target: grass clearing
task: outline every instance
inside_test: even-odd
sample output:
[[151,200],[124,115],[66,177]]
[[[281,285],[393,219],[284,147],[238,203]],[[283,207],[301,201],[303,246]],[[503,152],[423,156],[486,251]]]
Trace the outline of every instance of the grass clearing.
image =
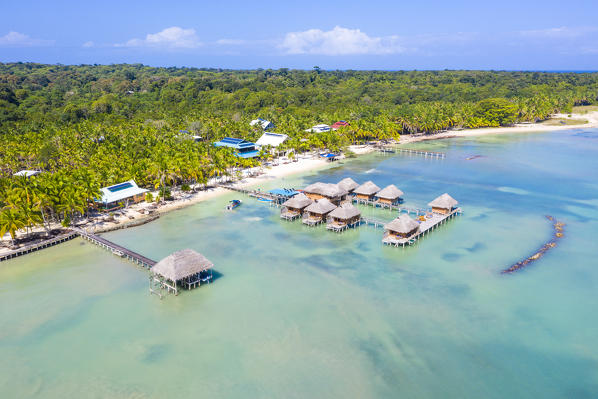
[[554,118],[540,123],[543,125],[552,126],[562,126],[560,125],[566,126],[583,125],[589,123],[589,121],[585,119],[578,119],[558,118]]
[[598,111],[598,106],[596,105],[589,105],[587,106],[574,106],[572,110],[573,113],[580,114],[585,114],[590,112],[594,112]]

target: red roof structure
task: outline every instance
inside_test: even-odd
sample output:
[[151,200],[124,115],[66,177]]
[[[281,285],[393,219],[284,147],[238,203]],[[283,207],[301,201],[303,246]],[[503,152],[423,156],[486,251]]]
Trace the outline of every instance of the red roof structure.
[[342,120],[337,122],[330,126],[334,130],[340,129],[338,128],[345,126],[349,126],[349,123],[345,121]]

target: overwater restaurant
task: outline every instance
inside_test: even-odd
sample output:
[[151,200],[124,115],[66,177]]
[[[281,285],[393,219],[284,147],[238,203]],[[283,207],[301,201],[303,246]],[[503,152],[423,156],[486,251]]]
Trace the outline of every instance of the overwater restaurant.
[[138,187],[134,180],[129,180],[129,181],[117,184],[112,186],[101,188],[102,196],[100,200],[96,200],[96,203],[99,203],[104,210],[113,210],[122,207],[127,207],[132,203],[137,203],[142,201],[145,199],[145,195],[149,190]]
[[448,214],[455,210],[459,202],[453,198],[449,194],[445,193],[435,199],[428,204],[432,209],[433,212],[441,214]]
[[367,181],[358,187],[353,190],[353,192],[358,200],[369,201],[373,201],[376,193],[380,191],[380,188],[371,181]]
[[309,198],[315,201],[323,198],[328,199],[332,204],[339,205],[341,201],[345,199],[348,193],[348,191],[340,187],[336,184],[317,182],[305,187],[304,192]]

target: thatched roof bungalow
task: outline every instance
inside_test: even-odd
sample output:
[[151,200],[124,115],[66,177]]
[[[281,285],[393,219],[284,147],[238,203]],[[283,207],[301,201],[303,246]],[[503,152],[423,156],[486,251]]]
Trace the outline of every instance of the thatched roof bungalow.
[[326,198],[322,198],[305,208],[303,216],[303,223],[308,225],[313,226],[324,221],[327,214],[336,209],[336,205],[335,205]]
[[394,236],[397,238],[407,238],[418,232],[419,227],[419,223],[406,214],[401,214],[399,217],[388,223],[384,226],[385,232],[386,230],[385,236]]
[[376,193],[376,198],[377,196],[379,202],[384,204],[393,205],[397,204],[402,201],[402,197],[404,193],[393,184],[391,184],[383,189]]
[[371,181],[367,181],[358,187],[353,190],[353,194],[354,193],[358,199],[372,201],[376,193],[380,191],[380,188]]
[[313,200],[309,198],[303,193],[299,193],[286,201],[282,204],[281,217],[288,220],[293,220],[301,215],[304,209],[313,203]]
[[166,257],[154,265],[151,269],[152,274],[155,280],[159,281],[166,289],[173,290],[175,294],[178,294],[177,283],[181,283],[186,284],[189,288],[194,284],[198,283],[202,272],[211,271],[214,264],[201,254],[191,249],[185,249],[176,252]]
[[336,184],[317,182],[305,187],[304,192],[309,198],[315,201],[323,198],[327,199],[334,204],[338,205],[345,198],[348,193],[349,192]]
[[449,194],[445,193],[435,199],[428,204],[432,209],[432,211],[438,213],[443,214],[447,214],[453,211],[458,205],[458,201],[452,198]]
[[359,186],[359,184],[351,178],[347,177],[340,181],[337,185],[350,193]]
[[360,210],[348,202],[345,202],[328,214],[328,221],[327,228],[333,230],[337,231],[341,231],[347,228],[355,225],[359,222],[361,218],[361,214]]

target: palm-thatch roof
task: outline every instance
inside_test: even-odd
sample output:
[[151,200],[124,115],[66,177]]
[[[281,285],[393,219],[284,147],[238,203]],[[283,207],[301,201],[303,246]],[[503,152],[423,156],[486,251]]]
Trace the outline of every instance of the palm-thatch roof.
[[359,209],[347,202],[342,204],[331,212],[328,216],[343,220],[347,220],[356,217],[360,216],[361,213]]
[[391,184],[383,189],[376,193],[376,196],[379,198],[391,200],[396,199],[402,196],[404,193],[393,184]]
[[209,269],[213,267],[213,263],[206,258],[201,254],[191,249],[185,249],[176,252],[164,258],[151,268],[152,272],[173,281],[177,281],[184,278]]
[[388,223],[383,227],[388,230],[403,234],[406,234],[410,232],[419,227],[419,223],[414,220],[406,214],[399,215],[399,217]]
[[332,204],[328,199],[324,198],[322,198],[313,203],[306,208],[305,207],[305,211],[307,211],[311,213],[320,214],[325,214],[335,209],[336,205]]
[[336,184],[317,182],[305,187],[304,192],[316,194],[331,198],[341,197],[348,194],[348,191],[340,187]]
[[445,193],[435,199],[428,204],[431,207],[436,208],[447,209],[451,209],[458,205],[458,201],[453,198],[452,198],[449,194]]
[[380,188],[371,181],[367,181],[352,191],[356,194],[365,195],[371,196],[379,191],[380,191]]
[[347,177],[347,178],[342,179],[337,185],[343,189],[349,191],[349,192],[353,190],[359,186],[359,184],[351,178]]
[[299,193],[283,203],[282,205],[289,208],[300,209],[302,209],[308,206],[314,202],[303,193]]

